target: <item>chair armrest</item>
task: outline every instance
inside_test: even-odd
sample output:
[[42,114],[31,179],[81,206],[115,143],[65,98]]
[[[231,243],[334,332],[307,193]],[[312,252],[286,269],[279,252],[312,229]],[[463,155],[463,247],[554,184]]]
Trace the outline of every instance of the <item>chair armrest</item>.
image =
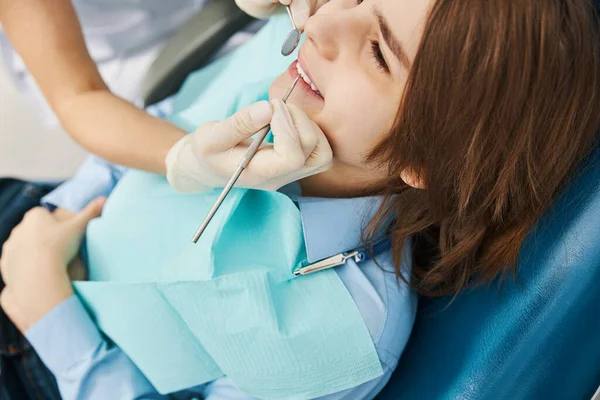
[[176,35],[169,40],[149,69],[141,84],[141,105],[146,107],[159,101],[177,92],[188,75],[193,71],[198,69],[207,64],[211,56],[236,33],[241,30],[254,20],[238,8],[234,0],[214,0],[209,2],[194,16],[186,23]]

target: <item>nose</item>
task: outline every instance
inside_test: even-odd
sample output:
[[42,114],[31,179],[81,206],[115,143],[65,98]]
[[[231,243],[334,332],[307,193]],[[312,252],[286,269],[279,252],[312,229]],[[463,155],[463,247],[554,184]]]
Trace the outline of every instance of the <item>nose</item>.
[[307,20],[304,31],[307,39],[313,43],[320,55],[327,60],[332,61],[339,57],[341,52],[350,51],[354,49],[360,49],[364,41],[360,39],[367,36],[368,23],[354,7],[329,7],[326,5],[321,7],[317,13]]

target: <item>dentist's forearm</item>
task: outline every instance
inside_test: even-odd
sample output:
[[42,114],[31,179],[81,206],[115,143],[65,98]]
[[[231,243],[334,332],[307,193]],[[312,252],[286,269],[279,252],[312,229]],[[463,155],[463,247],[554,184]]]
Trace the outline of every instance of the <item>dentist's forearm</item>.
[[106,90],[99,90],[82,93],[65,100],[56,105],[56,111],[65,129],[70,132],[77,142],[90,151],[111,162],[133,168],[140,169],[165,175],[166,171],[165,162],[166,156],[173,145],[187,133],[168,122],[151,116],[124,100],[119,98]]
[[0,0],[0,21],[6,34],[30,71],[49,103],[72,138],[89,151],[115,163],[159,173],[165,173],[164,160],[169,149],[184,133],[167,123],[151,117],[109,92],[86,48],[79,22],[70,0]]
[[70,0],[0,0],[0,21],[7,36],[38,84],[45,97],[53,108],[59,100],[90,90],[106,89],[106,86],[87,50],[79,22]]

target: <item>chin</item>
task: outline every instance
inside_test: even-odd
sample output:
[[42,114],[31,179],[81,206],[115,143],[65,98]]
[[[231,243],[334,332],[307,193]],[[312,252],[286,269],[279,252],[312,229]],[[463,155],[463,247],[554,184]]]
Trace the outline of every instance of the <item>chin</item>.
[[287,89],[292,82],[285,82],[287,81],[286,77],[282,74],[276,78],[276,79],[271,85],[269,89],[269,99],[275,99],[283,97]]

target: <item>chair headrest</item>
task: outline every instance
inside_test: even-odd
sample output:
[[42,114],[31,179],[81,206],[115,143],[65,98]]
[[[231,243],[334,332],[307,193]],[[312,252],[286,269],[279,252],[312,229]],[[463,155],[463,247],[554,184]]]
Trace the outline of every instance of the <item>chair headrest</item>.
[[546,215],[524,244],[521,252],[516,280],[509,279],[502,287],[481,287],[462,293],[452,302],[448,298],[420,300],[418,316],[408,345],[393,378],[380,399],[415,398],[467,398],[497,400],[544,398],[552,399],[591,398],[600,381],[600,343],[597,336],[600,331],[600,218],[600,148],[582,167],[566,192]]

